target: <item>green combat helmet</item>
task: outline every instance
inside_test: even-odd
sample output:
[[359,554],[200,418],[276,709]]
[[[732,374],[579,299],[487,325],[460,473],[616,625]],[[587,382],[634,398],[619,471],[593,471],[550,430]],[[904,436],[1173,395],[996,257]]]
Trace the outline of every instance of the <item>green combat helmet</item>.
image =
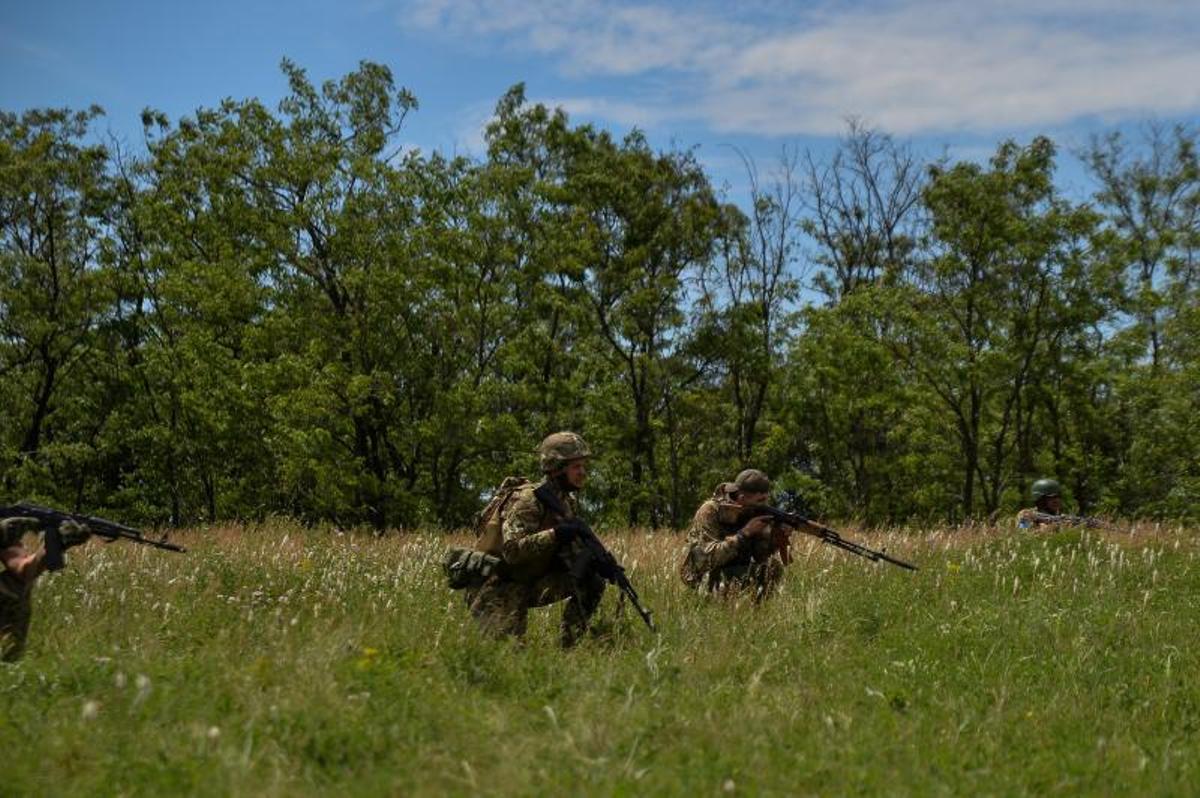
[[1043,478],[1034,482],[1031,488],[1032,498],[1036,501],[1048,497],[1061,496],[1061,488],[1058,482],[1052,479],[1047,479]]
[[539,446],[537,451],[539,456],[541,470],[545,473],[551,473],[559,470],[571,461],[589,457],[592,453],[589,447],[580,435],[573,432],[564,431],[551,434],[545,438]]

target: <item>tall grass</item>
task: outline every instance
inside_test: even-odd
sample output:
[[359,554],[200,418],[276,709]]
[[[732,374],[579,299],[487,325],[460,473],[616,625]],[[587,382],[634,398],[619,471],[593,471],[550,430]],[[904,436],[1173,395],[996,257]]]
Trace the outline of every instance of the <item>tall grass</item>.
[[133,546],[88,544],[62,573],[42,579],[27,657],[0,670],[3,795],[79,794],[330,795],[559,793],[634,794],[1197,794],[1200,790],[1200,696],[1197,635],[1200,595],[1196,529],[1143,526],[1119,532],[1022,533],[1002,528],[903,530],[854,537],[920,564],[916,574],[868,562],[802,538],[780,595],[764,606],[706,600],[687,591],[676,575],[681,538],[632,530],[607,537],[661,628],[651,636],[631,610],[616,618],[615,593],[605,594],[597,637],[566,653],[556,649],[558,608],[535,610],[524,646],[478,636],[459,595],[445,590],[437,567],[449,537],[426,533],[382,538],[319,532],[278,524],[190,531],[179,537],[192,551],[183,557]]

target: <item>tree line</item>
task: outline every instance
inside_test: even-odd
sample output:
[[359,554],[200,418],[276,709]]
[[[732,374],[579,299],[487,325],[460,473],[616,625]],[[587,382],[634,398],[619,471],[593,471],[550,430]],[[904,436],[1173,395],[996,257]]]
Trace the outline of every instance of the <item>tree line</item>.
[[1197,297],[1200,185],[1194,129],[1148,126],[1143,137],[1099,136],[1079,153],[1096,189],[1086,200],[1065,196],[1053,179],[1060,154],[1048,138],[1002,143],[987,164],[923,158],[889,134],[852,123],[828,158],[788,149],[765,171],[746,159],[751,198],[739,208],[708,176],[690,149],[656,150],[638,130],[619,137],[527,100],[520,85],[503,95],[486,130],[486,155],[456,158],[402,146],[398,135],[417,102],[382,65],[365,62],[343,78],[316,86],[297,65],[282,63],[291,90],[274,111],[256,99],[230,100],[175,121],[149,109],[142,116],[146,145],[137,152],[94,135],[100,109],[0,112],[0,486],[9,498],[32,498],[150,523],[179,524],[280,515],[382,528],[465,524],[504,475],[535,471],[534,445],[555,429],[579,430],[597,451],[585,503],[592,516],[621,524],[680,527],[715,485],[749,464],[763,469],[821,513],[879,523],[980,519],[1013,510],[1036,477],[1055,474],[1083,511],[1147,517],[1200,518],[1200,302]]

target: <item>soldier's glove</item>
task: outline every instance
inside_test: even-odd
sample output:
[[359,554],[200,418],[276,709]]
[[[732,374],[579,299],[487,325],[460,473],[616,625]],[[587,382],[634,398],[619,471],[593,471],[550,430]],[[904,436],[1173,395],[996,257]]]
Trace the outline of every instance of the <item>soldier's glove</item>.
[[770,530],[772,519],[770,516],[759,516],[750,520],[738,533],[738,539],[742,541],[748,539],[764,537],[770,534]]
[[567,545],[574,541],[585,531],[587,527],[581,520],[572,518],[564,521],[554,527],[556,542],[561,545]]
[[63,545],[64,550],[84,544],[93,534],[86,524],[82,524],[72,520],[63,520],[59,526],[59,532]]
[[443,569],[446,575],[449,587],[454,590],[480,585],[490,577],[499,567],[500,559],[482,552],[455,546],[448,551],[443,562]]
[[0,520],[0,548],[16,545],[20,540],[21,536],[27,532],[34,531],[40,527],[40,523],[37,519],[20,516],[16,516]]

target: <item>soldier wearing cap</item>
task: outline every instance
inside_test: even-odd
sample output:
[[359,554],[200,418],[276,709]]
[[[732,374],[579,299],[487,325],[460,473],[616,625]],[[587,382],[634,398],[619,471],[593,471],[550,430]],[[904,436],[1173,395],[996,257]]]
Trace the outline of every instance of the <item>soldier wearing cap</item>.
[[[564,602],[560,631],[560,641],[563,647],[573,646],[587,629],[603,595],[605,581],[595,574],[572,575],[567,565],[579,551],[576,494],[585,484],[590,447],[575,432],[559,432],[548,436],[537,449],[544,478],[541,483],[530,483],[516,490],[503,509],[501,566],[467,597],[470,610],[484,631],[493,635],[521,637],[525,633],[529,608]],[[555,514],[538,500],[534,493],[542,484],[549,484],[569,512],[566,517]]]
[[[40,523],[37,519],[24,517],[10,517],[0,521],[0,661],[13,662],[23,655],[32,614],[32,594],[35,582],[46,569],[44,547],[31,553],[22,543],[24,533],[39,529]],[[80,545],[91,536],[87,527],[72,521],[63,521],[58,528],[65,549]]]
[[1035,502],[1035,507],[1022,509],[1017,515],[1017,526],[1023,530],[1045,525],[1054,525],[1056,516],[1062,516],[1062,508],[1061,489],[1059,483],[1052,479],[1043,478],[1034,482],[1031,488],[1031,495]]
[[712,498],[702,504],[695,514],[687,533],[688,545],[680,570],[683,581],[691,588],[727,595],[750,592],[757,603],[776,591],[782,578],[784,565],[771,539],[772,523],[770,517],[762,516],[745,519],[745,505],[766,503],[772,485],[766,474],[756,469],[747,469],[739,473],[733,483],[722,483]]

